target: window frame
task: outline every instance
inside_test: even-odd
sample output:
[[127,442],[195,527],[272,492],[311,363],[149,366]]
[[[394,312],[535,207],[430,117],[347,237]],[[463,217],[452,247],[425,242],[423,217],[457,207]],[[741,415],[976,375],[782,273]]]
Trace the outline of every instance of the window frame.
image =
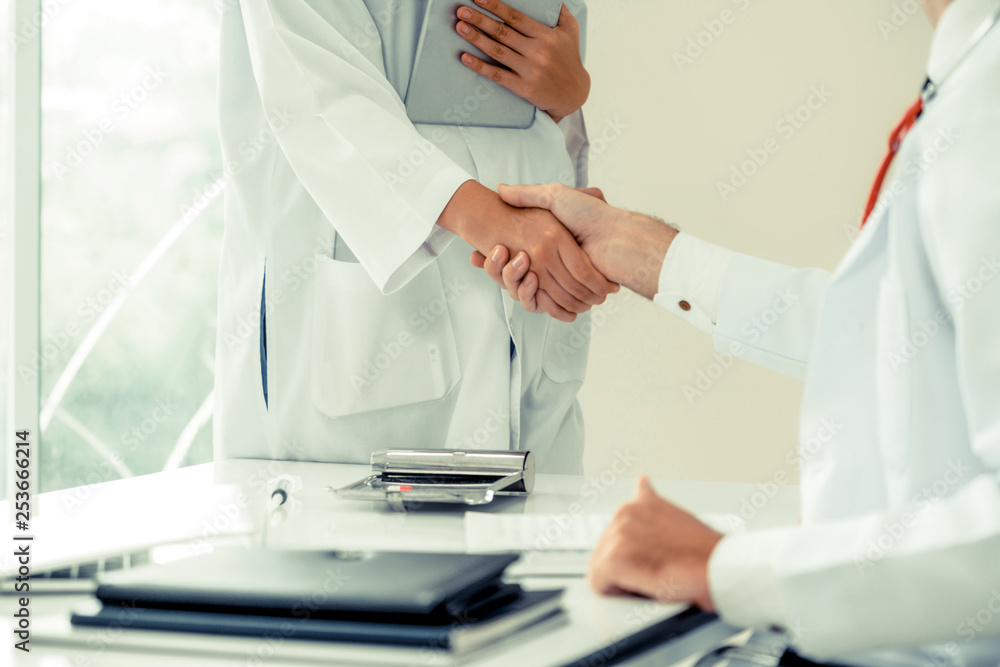
[[[29,474],[31,492],[37,490],[41,476],[42,452],[39,426],[41,373],[37,372],[20,377],[19,368],[33,368],[35,356],[40,348],[40,330],[41,128],[41,36],[44,19],[41,0],[10,0],[8,43],[10,62],[10,110],[11,165],[10,178],[12,238],[10,267],[11,303],[7,431],[4,435],[8,445],[6,453],[7,470],[6,484],[9,512],[14,512],[15,472],[18,468],[13,463],[18,442],[14,432],[28,430],[30,443]],[[34,27],[33,34],[28,36],[26,26]]]

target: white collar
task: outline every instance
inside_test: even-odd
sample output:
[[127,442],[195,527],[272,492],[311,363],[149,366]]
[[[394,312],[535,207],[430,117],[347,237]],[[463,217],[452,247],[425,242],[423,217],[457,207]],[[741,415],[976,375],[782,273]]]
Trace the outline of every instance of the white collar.
[[940,19],[932,41],[928,66],[928,75],[930,83],[925,91],[925,101],[930,98],[949,76],[975,47],[978,42],[993,26],[1000,14],[1000,0],[955,0],[945,11]]

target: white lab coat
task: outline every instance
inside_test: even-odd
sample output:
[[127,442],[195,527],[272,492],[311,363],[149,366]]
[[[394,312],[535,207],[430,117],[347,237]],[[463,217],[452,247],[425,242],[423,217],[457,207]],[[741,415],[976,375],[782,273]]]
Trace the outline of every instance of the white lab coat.
[[[721,617],[740,626],[787,628],[803,654],[861,665],[1000,665],[1000,84],[1000,26],[995,27],[947,79],[978,28],[1000,8],[1000,0],[959,0],[946,11],[934,39],[928,74],[941,88],[903,145],[877,211],[832,274],[813,269],[795,269],[722,250],[687,237],[668,253],[656,302],[713,332],[716,349],[805,380],[799,437],[802,526],[725,537],[713,555],[708,576]],[[705,275],[694,285],[670,272],[692,264],[717,267],[718,289],[686,313],[676,304],[691,292],[705,287]]]
[[[472,248],[434,223],[460,184],[473,177],[491,188],[502,182],[579,182],[587,148],[581,113],[556,124],[540,111],[529,130],[415,126],[408,121],[402,101],[424,13],[422,0],[242,0],[223,10],[219,94],[221,139],[229,182],[225,191],[226,223],[220,270],[214,442],[217,458],[252,457],[365,463],[378,448],[449,448],[533,450],[541,471],[576,473],[582,469],[583,422],[576,396],[585,374],[588,347],[587,316],[568,326],[524,311],[467,260]],[[268,405],[263,398],[260,354],[262,289],[266,322]]]

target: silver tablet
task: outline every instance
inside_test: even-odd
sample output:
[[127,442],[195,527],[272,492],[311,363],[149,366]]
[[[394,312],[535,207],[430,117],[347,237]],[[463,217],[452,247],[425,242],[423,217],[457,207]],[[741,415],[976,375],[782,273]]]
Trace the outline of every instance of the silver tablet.
[[[462,4],[483,11],[470,0],[428,0],[425,17],[405,100],[408,117],[415,123],[513,128],[527,128],[534,122],[535,107],[506,89],[477,74],[462,64],[460,57],[463,52],[468,52],[492,64],[497,63],[456,33],[457,10]],[[557,24],[563,0],[508,0],[507,4],[540,22],[553,26]]]

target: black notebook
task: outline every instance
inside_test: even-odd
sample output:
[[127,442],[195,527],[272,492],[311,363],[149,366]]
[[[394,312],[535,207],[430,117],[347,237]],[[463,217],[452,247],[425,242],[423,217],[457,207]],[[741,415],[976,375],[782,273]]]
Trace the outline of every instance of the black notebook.
[[502,583],[503,570],[518,556],[379,552],[359,554],[311,551],[230,551],[213,553],[160,566],[150,566],[100,577],[95,600],[72,615],[73,625],[130,627],[136,629],[267,637],[277,631],[298,639],[365,642],[395,645],[427,646],[460,652],[482,646],[560,612],[561,590],[524,592],[518,585]]

